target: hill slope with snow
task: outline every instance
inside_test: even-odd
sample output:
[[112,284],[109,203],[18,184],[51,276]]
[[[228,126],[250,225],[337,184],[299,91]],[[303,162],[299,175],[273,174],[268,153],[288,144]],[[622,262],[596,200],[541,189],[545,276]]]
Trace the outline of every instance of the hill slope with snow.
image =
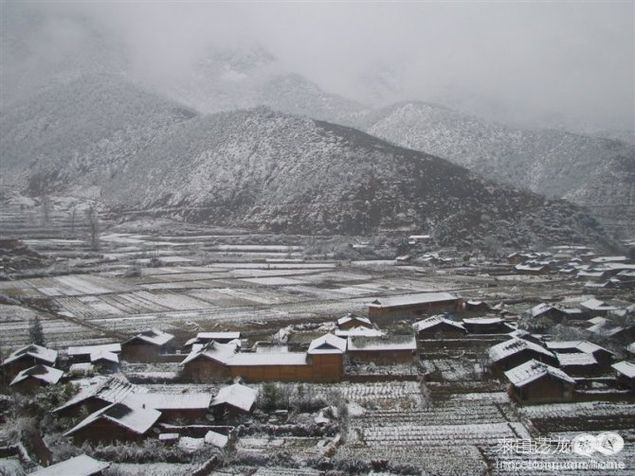
[[47,191],[81,194],[89,190],[107,205],[123,214],[132,209],[143,209],[196,221],[248,226],[282,232],[323,233],[368,233],[383,230],[428,230],[442,243],[470,246],[488,240],[511,246],[565,241],[596,242],[605,240],[603,232],[592,219],[567,202],[551,200],[494,183],[445,160],[391,144],[354,129],[262,108],[203,116],[112,78],[106,80],[89,78],[49,90],[37,98],[8,110],[0,124],[3,138],[0,151],[7,160],[8,175],[32,193]]

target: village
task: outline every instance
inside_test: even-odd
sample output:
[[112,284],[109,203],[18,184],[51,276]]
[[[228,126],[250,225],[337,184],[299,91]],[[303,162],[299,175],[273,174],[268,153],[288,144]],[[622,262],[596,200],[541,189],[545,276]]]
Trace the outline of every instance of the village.
[[[602,460],[619,466],[615,474],[630,474],[633,462],[635,367],[635,265],[630,254],[608,255],[583,246],[565,245],[488,256],[437,247],[429,235],[408,235],[395,242],[317,242],[295,237],[164,226],[160,233],[117,224],[101,234],[98,250],[84,240],[73,240],[50,226],[23,242],[9,237],[1,246],[18,250],[36,265],[3,260],[7,280],[0,282],[1,393],[0,474],[75,474],[82,475],[183,474],[529,474],[504,464],[522,460],[524,455],[501,450],[501,440],[572,439],[579,432],[616,432],[625,440],[623,451]],[[539,455],[543,461],[564,461],[572,455],[553,452]],[[12,217],[15,237],[25,233],[17,213]],[[69,228],[62,216],[58,230]],[[607,474],[592,468],[583,474]]]

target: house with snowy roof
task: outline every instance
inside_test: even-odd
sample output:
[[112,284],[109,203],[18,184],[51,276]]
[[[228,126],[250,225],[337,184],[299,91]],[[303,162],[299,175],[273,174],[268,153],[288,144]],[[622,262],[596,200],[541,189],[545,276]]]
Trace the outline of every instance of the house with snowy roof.
[[47,366],[54,367],[57,361],[58,355],[57,351],[41,346],[34,344],[30,344],[11,353],[4,360],[1,365],[2,370],[7,378],[12,378],[23,370],[27,369],[39,364]]
[[592,316],[605,316],[611,312],[618,310],[618,308],[595,298],[591,298],[580,303],[580,307],[587,315]]
[[564,371],[569,375],[573,377],[596,377],[602,374],[603,370],[597,360],[592,353],[575,352],[573,353],[560,353],[556,352],[560,369]]
[[354,363],[373,363],[377,365],[390,365],[400,363],[412,363],[416,355],[417,349],[416,339],[414,335],[388,335],[377,337],[349,337],[347,353],[350,360]]
[[29,474],[31,476],[101,476],[106,469],[110,467],[110,463],[96,460],[87,455],[83,454],[78,456],[67,459],[67,460],[44,467]]
[[92,413],[113,403],[123,401],[130,393],[146,391],[142,388],[138,387],[119,377],[114,376],[108,378],[100,376],[92,379],[81,387],[78,393],[63,404],[52,410],[52,413],[65,417],[76,417],[83,412]]
[[137,407],[153,409],[161,412],[160,422],[167,423],[180,421],[192,423],[201,422],[205,422],[205,418],[210,408],[212,397],[210,393],[175,393],[145,392],[137,393],[131,392],[121,401],[125,404],[129,404]]
[[205,345],[194,344],[191,352],[182,362],[184,376],[195,381],[219,380],[240,377],[247,381],[336,381],[341,379],[343,374],[343,356],[346,351],[346,340],[328,334],[312,341],[307,352],[239,352],[240,344],[239,340],[224,344],[213,341]]
[[109,344],[102,344],[82,346],[72,346],[68,347],[67,352],[70,364],[79,363],[91,363],[91,355],[95,355],[106,352],[117,354],[121,353],[121,343],[111,343]]
[[561,354],[583,353],[592,355],[597,362],[599,366],[606,370],[615,359],[615,354],[610,350],[588,341],[547,341],[544,346],[549,350]]
[[369,329],[375,328],[369,318],[358,316],[350,313],[340,318],[336,322],[337,328],[340,330],[348,330],[354,328],[361,327]]
[[635,392],[635,363],[627,361],[616,362],[612,367],[616,373],[616,378],[618,385],[624,388],[629,389],[633,392]]
[[144,440],[149,434],[151,429],[158,421],[162,413],[154,409],[134,406],[118,402],[111,404],[93,413],[65,433],[64,436],[71,436],[76,444],[82,444],[85,440],[94,443],[111,443],[116,441],[127,442],[134,442]]
[[556,307],[550,304],[546,303],[541,303],[529,309],[525,312],[525,315],[533,320],[544,319],[549,319],[554,322],[557,323],[561,322],[563,319],[568,317],[567,313]]
[[14,389],[22,393],[31,393],[36,391],[45,386],[53,385],[59,382],[64,374],[65,373],[61,370],[41,364],[38,364],[34,366],[19,372],[11,382],[10,386]]
[[240,340],[241,336],[240,332],[231,331],[233,332],[200,332],[194,337],[185,342],[184,346],[183,346],[185,350],[190,350],[194,344],[206,344],[213,341],[223,344],[228,343],[235,340]]
[[231,377],[231,372],[227,364],[230,358],[240,350],[240,341],[235,340],[227,343],[222,343],[212,340],[204,344],[194,344],[190,352],[187,356],[181,363],[183,376],[193,381],[203,382],[213,380],[225,379]]
[[368,315],[370,318],[403,317],[419,317],[428,314],[447,312],[454,312],[462,310],[462,301],[459,297],[447,292],[435,292],[433,293],[421,293],[375,298],[368,306]]
[[213,399],[211,404],[212,410],[217,418],[222,419],[229,415],[246,414],[251,412],[255,405],[258,393],[256,390],[240,383],[234,383],[234,384],[223,387]]
[[543,362],[532,359],[522,364],[512,368],[504,372],[505,377],[509,380],[510,384],[509,392],[511,397],[522,403],[532,403],[565,402],[573,400],[575,385],[575,380],[562,370]]
[[415,322],[412,326],[417,338],[422,339],[459,338],[465,336],[466,330],[462,322],[452,320],[442,315],[437,315]]
[[121,344],[121,355],[124,360],[130,362],[156,362],[160,361],[162,355],[175,352],[174,345],[172,345],[175,336],[157,329],[148,329],[128,339]]
[[514,328],[504,322],[502,318],[498,317],[477,317],[473,318],[464,318],[462,321],[464,327],[469,334],[506,334],[514,330]]
[[542,346],[524,339],[514,338],[492,346],[489,351],[489,357],[493,374],[500,375],[505,371],[518,366],[530,360],[537,360],[553,366],[557,366],[558,362],[555,354]]

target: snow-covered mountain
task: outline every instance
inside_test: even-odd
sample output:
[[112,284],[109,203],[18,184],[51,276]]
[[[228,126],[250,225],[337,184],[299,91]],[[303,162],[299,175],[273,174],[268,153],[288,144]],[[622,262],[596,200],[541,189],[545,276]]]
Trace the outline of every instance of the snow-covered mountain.
[[49,191],[78,193],[91,189],[105,204],[123,214],[138,208],[193,220],[247,226],[284,232],[321,233],[367,233],[382,230],[427,230],[434,234],[439,242],[469,246],[488,240],[507,246],[568,241],[601,243],[606,237],[595,221],[568,202],[550,200],[494,183],[445,160],[424,153],[398,147],[354,129],[262,108],[203,116],[112,77],[106,79],[90,77],[50,89],[5,111],[0,127],[2,156],[7,158],[7,177],[34,193]]
[[635,223],[633,207],[635,203],[635,145],[606,138],[581,135],[555,130],[530,130],[507,127],[437,105],[418,102],[406,102],[380,109],[355,113],[340,120],[398,145],[419,150],[445,158],[485,176],[548,196],[569,199],[581,205],[586,206],[609,222],[619,221],[632,228]]

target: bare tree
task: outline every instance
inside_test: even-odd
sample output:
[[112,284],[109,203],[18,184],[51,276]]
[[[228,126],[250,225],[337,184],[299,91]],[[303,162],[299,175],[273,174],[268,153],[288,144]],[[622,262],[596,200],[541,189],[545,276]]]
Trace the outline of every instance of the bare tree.
[[46,193],[44,193],[41,198],[42,223],[44,225],[48,225],[50,222],[51,203],[50,196]]
[[73,208],[71,216],[71,235],[74,236],[75,236],[75,231],[76,217],[77,211],[76,207],[73,207]]
[[95,204],[91,204],[86,213],[89,227],[91,250],[99,250],[100,246],[99,239],[100,230],[99,229],[99,219]]

